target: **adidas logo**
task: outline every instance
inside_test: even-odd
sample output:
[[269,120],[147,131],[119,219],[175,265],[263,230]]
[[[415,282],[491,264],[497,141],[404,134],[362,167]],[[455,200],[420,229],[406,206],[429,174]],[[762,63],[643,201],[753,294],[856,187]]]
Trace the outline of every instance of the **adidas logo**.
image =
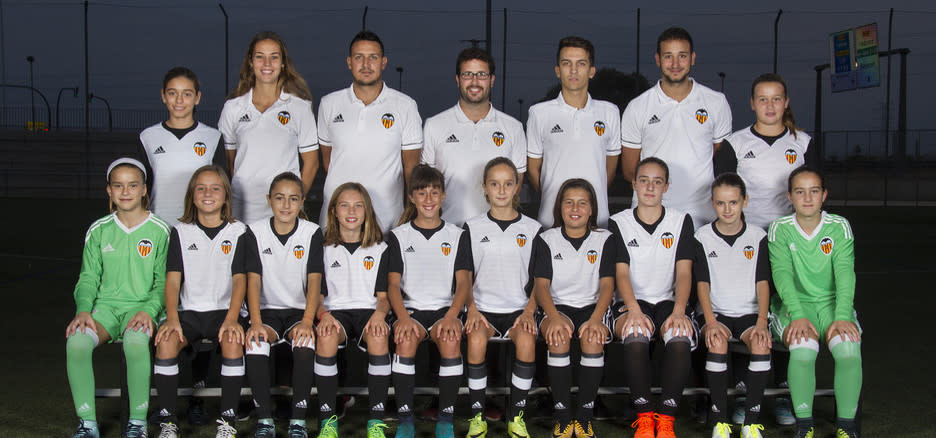
[[198,250],[198,248],[196,244],[194,243],[187,248],[187,250],[194,251]]
[[561,402],[557,402],[554,406],[554,409],[566,409],[566,408]]
[[664,401],[663,404],[668,407],[673,407],[673,408],[677,407],[677,404],[675,400],[671,398]]
[[79,407],[77,411],[80,412],[85,412],[91,409],[90,408],[90,407],[86,402]]
[[648,400],[642,397],[637,398],[639,399],[634,400],[634,402],[633,403],[637,405],[644,405],[648,403]]
[[371,411],[384,411],[384,406],[382,402],[371,407]]
[[166,409],[161,409],[158,414],[159,417],[167,417],[171,416],[171,413]]
[[306,400],[302,400],[295,404],[295,406],[296,408],[303,409],[307,408],[307,402]]
[[809,408],[809,407],[808,403],[802,403],[796,407],[796,410],[808,410]]
[[660,122],[660,120],[655,114],[649,119],[648,124],[652,125]]
[[752,152],[754,151],[748,151],[743,157],[743,159],[752,159],[756,158],[754,153]]
[[713,404],[711,408],[711,411],[715,413],[717,413],[721,411],[717,408],[717,406]]
[[338,114],[333,120],[333,123],[340,123],[344,122],[344,120],[342,114]]
[[165,149],[161,146],[160,146],[155,149],[153,153],[154,154],[162,154],[166,153]]
[[587,409],[591,409],[594,407],[594,403],[595,402],[591,401],[587,403],[583,405],[582,404],[582,408]]
[[715,251],[714,250],[707,254],[708,258],[716,258],[718,257]]
[[526,399],[522,399],[515,404],[516,407],[522,408],[526,406]]
[[555,260],[563,260],[561,253],[557,253],[553,258]]
[[109,242],[101,251],[102,253],[105,252],[112,252],[116,250],[111,246],[111,245]]
[[629,247],[639,247],[639,245],[636,239],[632,239],[632,240],[628,242],[626,246]]
[[320,407],[320,412],[329,412],[332,410],[330,406],[327,403],[323,403]]
[[256,408],[257,408],[261,405],[256,401],[258,400],[254,399],[252,400],[255,407]]
[[242,122],[250,122],[250,119],[249,114],[245,114],[237,121]]
[[553,134],[559,133],[563,133],[564,132],[561,127],[557,124],[549,131]]
[[404,252],[409,253],[415,253],[415,249],[411,246],[407,247]]
[[135,408],[138,411],[144,411],[148,410],[149,405],[148,401],[146,401],[139,405]]
[[340,268],[341,266],[341,264],[337,260],[329,266],[332,268]]
[[227,410],[222,412],[220,416],[230,418],[235,416],[236,415],[234,410],[233,409],[229,409]]
[[268,255],[272,255],[272,252],[270,248],[267,248],[262,251],[262,254]]
[[446,143],[455,143],[459,142],[459,141],[455,135],[453,134],[446,139]]
[[398,408],[398,413],[403,414],[411,412],[411,410],[410,408],[406,403]]
[[207,386],[207,382],[204,380],[199,380],[193,384],[193,388],[198,389],[206,388]]
[[483,407],[480,402],[476,401],[471,407],[471,409],[480,409]]
[[454,406],[449,406],[445,408],[440,412],[447,414],[453,414],[454,412]]
[[490,242],[489,238],[486,236],[484,236],[480,241],[480,243],[485,243]]
[[750,408],[750,412],[757,413],[759,413],[761,409],[760,405],[759,404]]

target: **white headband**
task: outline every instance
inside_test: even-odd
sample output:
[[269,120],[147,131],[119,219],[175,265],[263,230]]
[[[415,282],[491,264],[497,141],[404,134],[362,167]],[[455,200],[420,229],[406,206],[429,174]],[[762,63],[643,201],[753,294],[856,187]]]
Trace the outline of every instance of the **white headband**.
[[109,181],[109,177],[113,169],[119,165],[124,164],[129,164],[134,166],[141,170],[143,174],[144,178],[144,182],[146,181],[147,173],[143,164],[139,161],[133,158],[123,157],[115,160],[108,166],[106,174],[106,180]]

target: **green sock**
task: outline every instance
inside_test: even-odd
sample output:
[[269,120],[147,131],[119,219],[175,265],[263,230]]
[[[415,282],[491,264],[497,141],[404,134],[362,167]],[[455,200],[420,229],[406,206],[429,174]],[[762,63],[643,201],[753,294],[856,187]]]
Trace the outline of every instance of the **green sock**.
[[92,354],[97,342],[97,337],[81,330],[67,339],[66,344],[66,363],[68,379],[70,385],[76,412],[80,419],[87,421],[96,421],[96,416],[94,392],[95,388],[92,360]]
[[836,337],[831,344],[830,350],[835,361],[834,370],[834,391],[838,417],[842,419],[855,419],[863,378],[860,344],[848,341],[835,343]]
[[130,419],[139,420],[146,420],[150,395],[150,384],[151,362],[149,343],[150,339],[144,331],[126,330],[123,337],[123,348],[127,366],[127,382],[130,407]]
[[818,342],[810,341],[805,345],[801,344],[791,346],[788,370],[788,380],[794,412],[797,418],[805,418],[812,417],[812,406],[816,388],[815,365],[818,354]]

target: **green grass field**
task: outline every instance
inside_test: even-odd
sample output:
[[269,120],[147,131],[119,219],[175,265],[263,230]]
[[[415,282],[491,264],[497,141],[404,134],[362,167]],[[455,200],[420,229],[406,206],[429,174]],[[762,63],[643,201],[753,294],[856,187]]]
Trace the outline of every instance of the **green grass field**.
[[[0,247],[0,294],[8,299],[2,314],[4,336],[3,353],[0,357],[0,437],[70,437],[77,423],[66,380],[64,358],[64,327],[75,311],[72,293],[79,266],[83,234],[89,223],[106,212],[104,201],[0,199],[0,210],[6,212],[0,221],[6,228]],[[936,257],[931,248],[936,239],[936,230],[931,225],[936,217],[936,208],[832,208],[851,220],[856,236],[858,287],[856,307],[865,332],[863,354],[864,361],[863,430],[864,437],[936,437],[931,415],[936,407],[936,385],[932,376],[936,352],[932,338],[931,310],[936,306],[936,296],[930,290]],[[117,348],[104,348],[96,355],[97,386],[117,387]],[[118,399],[98,399],[97,410],[105,438],[120,436]],[[365,402],[361,399],[340,426],[341,436],[364,437]],[[815,414],[821,436],[831,436],[834,412],[832,399],[818,400]],[[603,437],[630,437],[632,433],[625,418],[599,422],[596,426]],[[676,429],[680,437],[703,437],[712,434],[707,427],[693,423],[687,414],[678,419]],[[791,436],[791,428],[776,427],[768,409],[763,416],[768,437]],[[819,387],[831,387],[831,359],[825,353],[820,360]],[[191,427],[183,421],[182,428],[185,437],[214,437],[214,426]],[[549,436],[550,419],[528,421],[533,436]],[[418,421],[418,437],[432,437],[433,424]],[[490,436],[507,436],[504,423],[491,424]],[[615,395],[605,401],[615,411],[627,400]],[[237,423],[242,436],[252,436],[253,423]],[[467,428],[467,418],[456,417],[456,432],[463,435]],[[615,366],[609,360],[605,379],[614,378]],[[469,409],[462,399],[457,412],[465,416]],[[216,412],[217,400],[208,401],[209,414]],[[280,422],[278,432],[284,437],[286,422]],[[54,216],[46,215],[46,208],[56,212]],[[152,437],[159,433],[151,426]],[[308,423],[315,429],[312,417]]]

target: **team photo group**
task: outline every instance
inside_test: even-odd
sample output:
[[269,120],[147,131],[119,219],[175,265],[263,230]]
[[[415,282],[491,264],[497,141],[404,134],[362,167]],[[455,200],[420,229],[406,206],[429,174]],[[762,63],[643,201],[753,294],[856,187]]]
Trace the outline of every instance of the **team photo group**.
[[[382,81],[387,62],[382,40],[373,32],[363,30],[351,39],[347,59],[352,85],[321,97],[314,115],[311,94],[277,33],[262,32],[253,37],[215,129],[195,119],[201,88],[195,72],[180,66],[167,71],[160,92],[169,117],[139,134],[144,153],[112,161],[105,174],[111,213],[88,227],[75,295],[76,314],[66,328],[67,375],[79,423],[73,438],[99,438],[92,354],[96,347],[120,340],[125,360],[130,415],[125,437],[146,437],[150,407],[158,419],[160,438],[179,437],[180,355],[202,340],[214,341],[220,354],[220,411],[216,416],[217,437],[254,436],[308,437],[308,408],[318,409],[318,438],[338,437],[339,349],[357,348],[366,353],[368,419],[353,427],[371,437],[414,438],[416,372],[439,384],[435,437],[484,437],[489,341],[512,342],[509,387],[505,415],[510,438],[529,437],[524,409],[535,378],[552,395],[552,437],[592,437],[620,426],[593,419],[599,389],[608,364],[624,377],[635,417],[634,438],[675,438],[674,422],[690,377],[709,387],[708,414],[713,438],[766,436],[761,409],[767,386],[789,386],[789,393],[774,400],[778,424],[793,425],[796,438],[819,436],[812,418],[817,356],[823,343],[833,358],[837,438],[857,437],[856,417],[862,382],[861,331],[854,308],[854,238],[847,219],[822,210],[828,192],[810,136],[795,126],[785,81],[774,73],[752,79],[748,127],[732,132],[732,114],[725,96],[690,78],[696,54],[688,31],[672,27],[658,35],[655,57],[661,78],[620,111],[615,104],[591,98],[587,88],[596,71],[594,46],[583,37],[567,36],[557,44],[555,74],[562,86],[556,98],[531,105],[526,126],[491,105],[496,63],[487,51],[473,47],[456,54],[457,104],[423,122],[414,100]],[[290,421],[275,424],[270,354],[285,342],[292,364]],[[617,175],[634,189],[630,209],[610,212],[608,190]],[[236,429],[242,386],[251,390],[255,427]],[[438,367],[415,360],[422,341],[435,343]],[[519,199],[524,183],[540,209],[525,216]],[[459,388],[468,387],[466,421],[455,422]],[[314,223],[304,209],[307,197],[324,200]],[[619,342],[623,360],[605,362],[605,347]],[[397,420],[392,428],[384,422],[390,387]],[[317,172],[325,171],[323,193],[311,193]],[[729,407],[729,387],[746,394]]]

